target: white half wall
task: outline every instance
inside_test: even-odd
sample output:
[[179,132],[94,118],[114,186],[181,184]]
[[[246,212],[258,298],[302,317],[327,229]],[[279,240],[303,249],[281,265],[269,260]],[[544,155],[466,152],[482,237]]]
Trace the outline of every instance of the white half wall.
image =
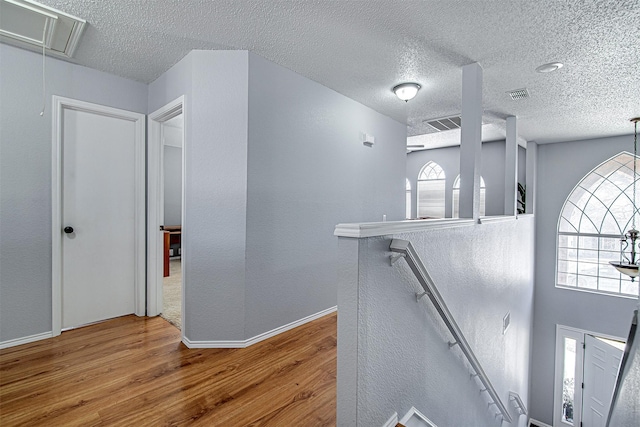
[[[373,426],[383,424],[393,412],[406,413],[413,406],[439,426],[496,426],[495,407],[488,408],[489,401],[478,382],[470,376],[468,365],[457,346],[450,349],[448,343],[452,338],[443,322],[427,298],[416,302],[416,293],[422,289],[405,261],[401,259],[391,267],[389,245],[393,237],[412,242],[473,351],[514,420],[513,426],[525,427],[526,422],[509,403],[509,391],[517,392],[526,403],[529,395],[529,369],[533,303],[533,253],[534,219],[531,215],[483,224],[477,224],[357,239],[344,237],[339,238],[338,359],[338,425]],[[511,323],[504,336],[502,330],[504,314],[511,313]]]

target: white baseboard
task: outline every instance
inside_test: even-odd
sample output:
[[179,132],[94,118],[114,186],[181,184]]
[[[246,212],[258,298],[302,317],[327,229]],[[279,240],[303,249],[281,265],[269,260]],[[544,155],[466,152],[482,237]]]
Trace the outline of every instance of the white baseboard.
[[384,427],[395,427],[398,423],[399,422],[398,415],[395,411],[394,414],[381,426]]
[[533,424],[540,427],[553,427],[549,425],[540,421],[534,419],[530,419],[529,422],[528,426],[532,426],[530,425]]
[[37,341],[53,337],[52,332],[44,332],[46,333],[37,334],[25,337],[18,338],[10,340],[0,342],[0,349],[3,349],[12,347]]
[[419,411],[415,407],[411,407],[411,408],[400,421],[401,424],[406,425],[411,420],[415,420],[419,421],[420,425],[427,427],[437,427],[435,424]]
[[319,312],[298,320],[263,333],[245,340],[195,341],[190,340],[184,336],[182,342],[189,348],[245,348],[289,330],[307,323],[334,312],[337,310],[337,306],[335,306]]

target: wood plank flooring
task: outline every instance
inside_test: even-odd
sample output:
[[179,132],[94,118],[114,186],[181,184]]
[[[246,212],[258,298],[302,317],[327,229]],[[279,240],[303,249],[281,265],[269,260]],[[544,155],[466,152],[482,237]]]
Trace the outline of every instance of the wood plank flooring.
[[214,426],[336,426],[336,317],[334,313],[244,349],[187,349],[180,341],[180,331],[160,317],[146,318],[128,316],[65,332],[61,336],[0,351],[0,426],[176,426],[191,425]]

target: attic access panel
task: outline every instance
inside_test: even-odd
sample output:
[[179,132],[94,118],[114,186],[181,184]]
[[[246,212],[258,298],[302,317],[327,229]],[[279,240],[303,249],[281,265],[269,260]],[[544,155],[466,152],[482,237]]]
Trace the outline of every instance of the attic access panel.
[[0,0],[0,41],[7,43],[34,50],[42,50],[43,44],[49,54],[69,58],[73,56],[87,21],[29,0]]

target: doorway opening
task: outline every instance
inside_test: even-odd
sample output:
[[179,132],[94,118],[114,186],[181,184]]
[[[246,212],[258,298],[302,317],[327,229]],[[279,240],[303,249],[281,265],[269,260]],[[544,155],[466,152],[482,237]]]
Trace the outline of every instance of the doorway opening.
[[625,345],[624,339],[563,326],[557,324],[554,393],[554,426],[572,426],[595,427],[605,426],[616,380]]
[[163,302],[161,316],[180,329],[181,325],[182,275],[181,243],[182,229],[182,159],[184,116],[180,114],[161,123],[161,130],[163,146],[162,151],[162,187],[163,203],[161,207],[163,211],[162,215],[164,219],[162,223],[163,235]]
[[185,152],[183,96],[149,115],[148,176],[148,277],[148,290],[147,313],[150,316],[160,315],[179,329],[183,330],[184,308],[184,272],[183,265],[185,254],[183,249],[184,235],[184,176]]

